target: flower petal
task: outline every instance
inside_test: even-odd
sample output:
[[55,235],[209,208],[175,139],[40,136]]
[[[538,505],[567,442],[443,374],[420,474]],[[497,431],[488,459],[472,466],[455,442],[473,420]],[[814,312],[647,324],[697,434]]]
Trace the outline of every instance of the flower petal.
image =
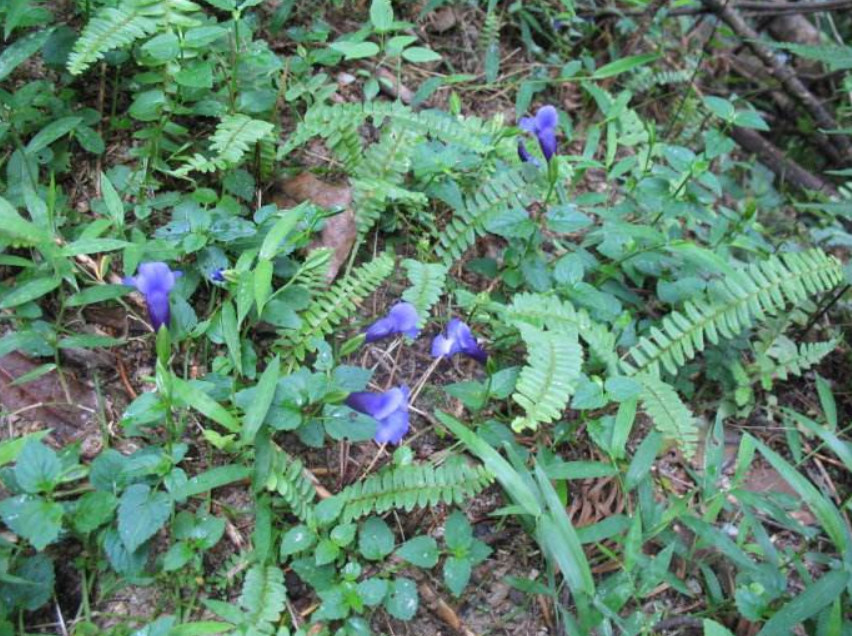
[[157,292],[168,294],[174,286],[176,276],[183,274],[173,272],[166,263],[160,262],[146,262],[139,265],[137,275],[134,280],[137,288],[140,292],[146,295],[153,292]]
[[432,342],[431,349],[431,354],[433,358],[448,357],[457,352],[457,346],[454,350],[455,343],[451,340],[447,338],[442,334],[435,336]]
[[164,325],[168,327],[170,316],[169,299],[168,294],[160,291],[153,291],[145,295],[146,302],[150,320],[155,331],[159,331],[160,327]]
[[359,412],[369,415],[378,420],[384,419],[397,410],[401,408],[407,408],[407,393],[399,388],[393,388],[383,393],[363,392],[355,392],[350,394],[346,399],[345,403],[351,408]]
[[519,141],[518,146],[518,154],[520,159],[524,162],[528,162],[537,167],[540,167],[540,163],[527,149],[523,141]]
[[394,323],[397,332],[405,332],[417,327],[419,321],[419,317],[416,309],[413,304],[406,302],[400,302],[393,306],[387,315]]
[[395,326],[393,320],[387,316],[378,320],[368,327],[365,333],[366,335],[365,342],[374,342],[387,337],[395,333]]
[[378,427],[374,438],[376,442],[382,444],[387,443],[394,444],[398,444],[410,428],[409,417],[408,411],[400,409],[392,413],[386,418],[378,422]]
[[542,153],[548,162],[556,152],[557,142],[555,130],[550,128],[540,131],[537,135],[540,147],[541,147]]
[[530,133],[535,133],[537,128],[536,121],[535,117],[522,117],[519,122],[519,127],[523,130]]
[[535,119],[537,131],[541,131],[547,129],[555,129],[558,123],[558,113],[555,107],[551,105],[546,105],[540,108],[539,108],[535,116]]

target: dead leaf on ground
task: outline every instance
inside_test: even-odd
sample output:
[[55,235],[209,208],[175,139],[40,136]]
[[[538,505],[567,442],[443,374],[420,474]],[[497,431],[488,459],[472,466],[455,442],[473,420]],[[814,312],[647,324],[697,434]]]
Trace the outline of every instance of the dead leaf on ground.
[[274,196],[275,203],[282,209],[286,209],[308,200],[321,207],[330,209],[344,207],[343,212],[326,219],[320,238],[310,245],[310,249],[326,247],[334,249],[326,278],[329,282],[333,281],[342,266],[348,258],[357,236],[357,231],[354,212],[352,208],[352,192],[348,185],[325,182],[310,173],[305,172],[280,184],[280,193]]
[[14,352],[0,358],[0,404],[6,414],[14,413],[17,417],[41,428],[46,427],[52,428],[57,441],[64,443],[80,437],[87,429],[86,423],[91,419],[91,413],[96,403],[94,392],[70,374],[65,373],[63,377],[68,390],[67,396],[55,370],[45,374],[30,382],[19,385],[13,385],[14,381],[37,368],[40,364],[18,352]]

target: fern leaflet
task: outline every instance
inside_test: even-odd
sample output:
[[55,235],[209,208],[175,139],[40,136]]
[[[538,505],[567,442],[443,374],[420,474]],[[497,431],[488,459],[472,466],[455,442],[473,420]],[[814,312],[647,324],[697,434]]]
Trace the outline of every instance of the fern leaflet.
[[798,346],[784,337],[790,347],[782,349],[774,347],[775,351],[770,351],[772,358],[767,355],[760,356],[758,360],[764,387],[768,390],[771,386],[771,379],[787,380],[791,375],[798,376],[820,362],[823,358],[836,349],[838,343],[837,339],[822,342],[800,343]]
[[677,369],[705,348],[705,338],[716,345],[721,337],[732,338],[753,325],[754,321],[764,319],[767,314],[775,314],[788,304],[799,305],[813,295],[830,290],[842,280],[842,267],[837,259],[816,249],[805,252],[774,256],[765,261],[752,264],[716,283],[711,291],[717,302],[702,300],[686,302],[683,313],[675,311],[663,318],[660,327],[651,327],[650,337],[643,337],[628,353],[631,362],[623,361],[622,366],[629,375],[647,371],[657,375],[661,364],[670,373],[676,373]]
[[316,347],[313,342],[315,338],[324,336],[329,333],[346,318],[357,310],[359,304],[387,278],[393,270],[394,260],[390,254],[383,253],[368,263],[361,266],[339,281],[327,292],[316,297],[302,315],[303,324],[301,329],[295,333],[286,334],[282,343],[283,353],[290,360],[302,361],[307,351],[314,351]]
[[211,138],[210,148],[216,154],[209,158],[197,153],[173,173],[177,176],[186,176],[190,171],[210,172],[234,167],[240,163],[246,153],[257,143],[269,137],[275,128],[271,123],[253,119],[243,114],[223,116]]
[[654,375],[647,373],[636,376],[642,386],[642,390],[640,396],[645,413],[649,416],[658,430],[667,437],[676,441],[685,456],[689,459],[694,453],[698,438],[698,431],[694,415],[682,401],[673,387]]
[[268,491],[277,492],[288,506],[293,514],[310,527],[315,526],[314,504],[316,491],[313,485],[305,475],[303,463],[276,446],[273,452],[272,466],[265,485]]
[[246,574],[239,600],[239,605],[247,612],[246,625],[253,628],[264,629],[270,624],[278,621],[285,606],[286,596],[282,570],[276,566],[254,565]]
[[403,299],[416,307],[419,318],[419,325],[423,325],[431,309],[439,299],[443,292],[447,273],[447,267],[441,264],[427,264],[411,259],[402,261],[412,285],[401,294]]
[[576,333],[572,335],[561,331],[544,331],[527,324],[520,324],[519,329],[528,351],[528,362],[519,375],[513,400],[525,410],[525,417],[516,417],[511,426],[517,433],[527,428],[536,429],[539,423],[547,423],[558,419],[567,405],[570,397],[575,390],[574,384],[579,377],[583,358],[582,350],[576,340]]
[[342,504],[342,521],[347,522],[374,513],[380,513],[393,509],[412,510],[417,507],[435,506],[441,503],[450,504],[462,504],[483,490],[494,479],[483,466],[471,466],[460,457],[453,457],[439,467],[428,463],[407,465],[389,468],[347,487],[336,496]]

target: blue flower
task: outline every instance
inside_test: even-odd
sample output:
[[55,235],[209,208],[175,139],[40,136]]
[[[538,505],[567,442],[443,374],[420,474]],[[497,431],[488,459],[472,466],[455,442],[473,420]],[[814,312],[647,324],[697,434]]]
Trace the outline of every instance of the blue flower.
[[392,307],[386,316],[373,323],[366,331],[366,342],[373,342],[395,334],[403,334],[413,339],[417,337],[420,331],[417,326],[419,319],[416,309],[410,302],[399,302]]
[[528,162],[536,166],[536,167],[540,167],[540,162],[534,157],[530,153],[527,149],[523,141],[518,141],[518,155],[522,162]]
[[168,325],[170,316],[169,303],[169,295],[178,277],[182,276],[182,271],[172,271],[167,264],[162,262],[146,262],[139,265],[137,275],[133,277],[126,277],[122,280],[123,284],[135,287],[145,298],[151,322],[155,332],[163,325]]
[[534,117],[525,117],[520,120],[519,124],[520,128],[527,132],[534,134],[537,138],[543,154],[548,162],[556,152],[557,143],[556,136],[556,127],[558,123],[558,114],[555,107],[547,105],[538,109]]
[[486,362],[487,354],[478,344],[469,327],[458,318],[454,318],[447,324],[446,335],[440,334],[433,339],[431,350],[431,355],[436,358],[443,357],[450,357],[458,353],[462,353],[482,363]]
[[391,389],[383,393],[363,392],[351,393],[344,402],[354,410],[372,417],[377,421],[378,425],[374,438],[376,442],[382,444],[387,443],[398,444],[409,429],[409,422],[408,403],[410,392],[407,386],[403,385]]
[[209,277],[211,281],[219,283],[225,282],[224,270],[225,268],[220,267],[215,269],[211,272]]

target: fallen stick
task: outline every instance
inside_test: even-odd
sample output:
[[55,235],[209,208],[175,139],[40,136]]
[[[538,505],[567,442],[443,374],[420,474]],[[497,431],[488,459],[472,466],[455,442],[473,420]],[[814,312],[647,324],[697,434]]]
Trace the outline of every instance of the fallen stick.
[[[702,4],[716,13],[752,50],[755,54],[767,67],[773,76],[780,81],[793,97],[799,101],[811,115],[818,127],[826,131],[837,130],[839,126],[833,116],[824,108],[822,104],[805,86],[790,67],[777,56],[771,49],[760,42],[760,37],[735,9],[729,7],[724,0],[701,0]],[[844,135],[835,135],[830,137],[831,143],[841,154],[844,162],[852,161],[852,142]]]
[[760,161],[776,174],[780,179],[786,181],[801,190],[821,192],[835,197],[838,193],[833,185],[808,171],[792,160],[786,157],[776,146],[756,132],[747,128],[734,127],[730,132],[732,138],[747,152],[757,155]]

